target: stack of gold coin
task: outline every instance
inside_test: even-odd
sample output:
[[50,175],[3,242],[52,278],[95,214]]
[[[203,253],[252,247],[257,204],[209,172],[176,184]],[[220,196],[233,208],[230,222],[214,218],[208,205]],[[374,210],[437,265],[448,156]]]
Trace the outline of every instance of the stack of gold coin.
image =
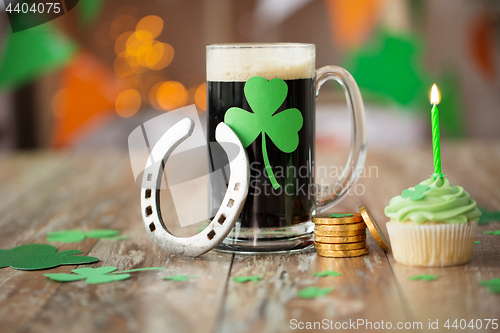
[[369,254],[369,249],[366,245],[366,225],[360,213],[337,213],[324,216],[315,217],[311,220],[315,223],[315,242],[314,244],[318,255],[326,257],[354,257]]

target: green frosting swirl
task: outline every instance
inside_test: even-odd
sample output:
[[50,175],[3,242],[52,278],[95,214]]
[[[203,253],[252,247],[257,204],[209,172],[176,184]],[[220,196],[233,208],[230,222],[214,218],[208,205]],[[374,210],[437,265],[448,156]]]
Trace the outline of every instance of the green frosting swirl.
[[[470,198],[468,193],[461,186],[451,186],[449,182],[446,178],[439,178],[435,180],[431,178],[419,183],[422,185],[427,185],[430,189],[424,192],[424,198],[417,200],[412,200],[398,196],[392,198],[389,204],[385,209],[385,214],[392,219],[402,222],[409,221],[413,221],[420,224],[427,221],[465,224],[469,221],[475,220],[478,221],[481,213],[476,206],[476,202]],[[413,187],[408,190],[416,190]]]

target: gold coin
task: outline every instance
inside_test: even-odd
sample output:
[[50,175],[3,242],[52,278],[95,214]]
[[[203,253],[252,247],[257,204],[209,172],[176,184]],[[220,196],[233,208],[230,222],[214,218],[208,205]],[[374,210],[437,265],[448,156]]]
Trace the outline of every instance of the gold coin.
[[332,251],[316,249],[316,251],[319,256],[328,257],[338,257],[336,258],[342,257],[346,258],[347,257],[355,257],[365,255],[369,253],[369,249],[370,248],[366,247],[365,248],[352,250],[340,251]]
[[349,236],[366,235],[366,229],[355,230],[341,231],[330,231],[322,229],[315,229],[314,232],[315,235],[323,236],[336,237]]
[[314,237],[316,242],[331,244],[339,244],[354,243],[366,240],[366,234],[361,234],[363,235],[337,237],[325,236],[315,235]]
[[317,242],[314,243],[315,248],[318,250],[335,251],[339,251],[352,250],[364,248],[366,247],[366,243],[365,241],[361,241],[361,242],[342,244],[328,244]]
[[376,221],[368,210],[364,205],[360,205],[362,206],[359,206],[359,210],[370,232],[374,238],[377,243],[384,252],[387,252],[389,249],[387,245],[387,242],[383,233]]
[[337,217],[331,217],[327,215],[314,217],[313,216],[312,221],[316,224],[324,224],[328,225],[332,224],[336,225],[341,224],[339,225],[345,224],[358,223],[363,221],[361,214],[357,213],[338,213],[341,214],[353,214],[353,216]]
[[365,230],[367,226],[364,222],[360,222],[362,223],[355,223],[344,225],[317,225],[315,226],[315,230],[329,231],[333,232],[357,230]]

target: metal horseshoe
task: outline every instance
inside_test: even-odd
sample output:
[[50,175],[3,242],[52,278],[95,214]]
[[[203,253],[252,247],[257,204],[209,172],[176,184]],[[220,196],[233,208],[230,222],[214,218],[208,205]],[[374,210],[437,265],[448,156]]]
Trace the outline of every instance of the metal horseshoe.
[[[232,229],[243,207],[248,192],[249,176],[249,166],[247,153],[235,133],[222,121],[216,128],[216,141],[220,143],[229,143],[237,145],[239,149],[238,156],[229,162],[230,172],[229,184],[221,205],[213,219],[202,232],[190,237],[177,237],[170,233],[163,222],[159,198],[161,181],[164,167],[171,153],[186,139],[193,133],[194,123],[190,118],[184,118],[169,129],[158,141],[151,152],[144,172],[141,193],[141,206],[143,221],[149,236],[155,244],[168,253],[196,257],[209,251],[222,242]],[[225,152],[229,156],[227,149],[222,145]]]

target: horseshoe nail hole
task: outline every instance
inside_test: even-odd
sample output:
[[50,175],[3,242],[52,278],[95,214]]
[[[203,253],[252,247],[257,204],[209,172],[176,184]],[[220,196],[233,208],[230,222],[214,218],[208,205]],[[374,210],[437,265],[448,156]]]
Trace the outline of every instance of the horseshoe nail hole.
[[146,199],[151,198],[151,189],[146,189],[145,193],[145,197]]
[[236,191],[238,191],[240,188],[240,183],[239,182],[235,184],[234,189]]
[[149,175],[148,173],[147,180],[150,181],[152,180],[152,173],[150,173]]
[[233,206],[234,202],[234,200],[233,199],[229,199],[229,203],[228,201],[227,207],[231,208]]
[[224,214],[221,214],[221,215],[218,220],[218,223],[222,225],[225,221],[226,219],[226,218]]
[[150,216],[152,213],[152,208],[151,206],[147,206],[145,210],[146,216]]
[[207,235],[208,239],[211,240],[212,240],[215,235],[216,234],[214,230],[211,230]]
[[156,228],[154,223],[152,223],[154,222],[150,223],[149,228],[151,232],[155,231]]

